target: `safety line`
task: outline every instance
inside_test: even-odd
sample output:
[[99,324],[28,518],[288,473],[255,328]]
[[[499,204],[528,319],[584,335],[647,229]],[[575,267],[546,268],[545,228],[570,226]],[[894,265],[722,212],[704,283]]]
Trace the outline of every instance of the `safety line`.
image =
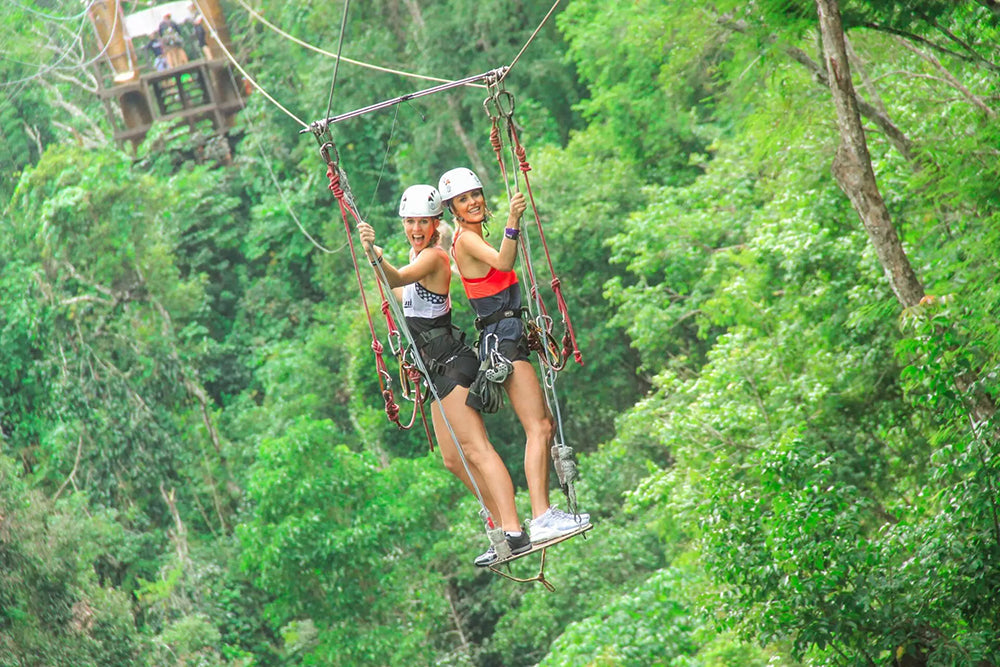
[[487,517],[491,517],[478,483],[468,464],[464,451],[449,419],[434,384],[431,380],[430,374],[423,361],[421,353],[405,321],[405,316],[391,288],[381,263],[376,262],[373,266],[376,270],[376,276],[388,289],[388,295],[386,299],[397,318],[398,327],[403,333],[414,352],[413,357],[419,370],[426,379],[428,387],[439,407],[443,419],[458,453],[475,495]]
[[262,95],[292,119],[298,123],[303,127],[308,129],[309,126],[280,103],[255,81],[251,75],[243,68],[222,42],[216,30],[201,7],[200,0],[194,0],[199,12],[205,19],[204,21],[216,42],[233,65]]
[[369,202],[369,210],[373,209],[380,184],[385,171],[386,165],[392,148],[391,144],[393,139],[398,118],[398,113],[399,107],[395,106],[392,124],[390,128],[389,136],[386,143],[386,148],[375,185],[372,191],[372,196]]
[[[447,82],[450,80],[398,70],[356,60],[333,53],[308,43],[290,34],[269,21],[259,13],[248,5],[244,0],[238,0],[239,4],[254,18],[283,37],[305,48],[326,56],[340,60],[345,63],[372,70],[407,77],[438,82]],[[486,88],[481,84],[466,84],[472,87]]]

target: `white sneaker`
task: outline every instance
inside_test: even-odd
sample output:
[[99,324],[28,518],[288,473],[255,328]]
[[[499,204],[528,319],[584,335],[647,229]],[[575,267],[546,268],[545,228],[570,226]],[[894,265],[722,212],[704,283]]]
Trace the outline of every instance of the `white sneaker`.
[[590,523],[589,514],[583,513],[576,515],[567,513],[551,505],[542,515],[532,521],[530,525],[530,536],[533,543],[545,542],[573,532]]

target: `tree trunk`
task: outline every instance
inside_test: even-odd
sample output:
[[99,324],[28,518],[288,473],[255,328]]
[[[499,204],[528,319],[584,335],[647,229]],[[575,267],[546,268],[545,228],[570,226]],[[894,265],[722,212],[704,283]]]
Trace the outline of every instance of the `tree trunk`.
[[915,274],[893,226],[890,215],[878,189],[864,132],[851,76],[839,9],[838,0],[816,0],[829,85],[835,104],[841,141],[832,165],[833,175],[860,217],[896,297],[904,307],[916,306],[924,295],[924,289]]

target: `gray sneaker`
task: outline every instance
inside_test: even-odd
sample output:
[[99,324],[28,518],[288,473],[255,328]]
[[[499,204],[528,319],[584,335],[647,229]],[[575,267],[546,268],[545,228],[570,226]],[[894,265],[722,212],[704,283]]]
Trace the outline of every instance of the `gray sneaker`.
[[[512,536],[508,533],[505,533],[506,539],[512,555],[519,555],[531,549],[532,543],[527,532],[522,531],[517,537]],[[494,547],[490,545],[489,549],[473,560],[476,567],[487,567],[497,561],[497,555]]]
[[589,514],[583,513],[574,516],[551,505],[542,515],[532,521],[530,526],[531,538],[532,543],[539,543],[551,540],[576,531],[590,523]]
[[497,555],[492,543],[486,551],[474,559],[475,566],[480,567],[487,567],[497,560]]

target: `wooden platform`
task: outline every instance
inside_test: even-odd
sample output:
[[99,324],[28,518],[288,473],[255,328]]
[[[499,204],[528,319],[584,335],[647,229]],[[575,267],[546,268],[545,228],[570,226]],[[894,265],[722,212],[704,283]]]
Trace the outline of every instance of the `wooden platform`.
[[538,543],[533,543],[530,549],[522,553],[498,560],[489,565],[489,568],[495,570],[496,568],[541,551],[542,552],[550,547],[577,536],[585,534],[593,528],[593,524],[589,523],[572,532],[544,542]]

